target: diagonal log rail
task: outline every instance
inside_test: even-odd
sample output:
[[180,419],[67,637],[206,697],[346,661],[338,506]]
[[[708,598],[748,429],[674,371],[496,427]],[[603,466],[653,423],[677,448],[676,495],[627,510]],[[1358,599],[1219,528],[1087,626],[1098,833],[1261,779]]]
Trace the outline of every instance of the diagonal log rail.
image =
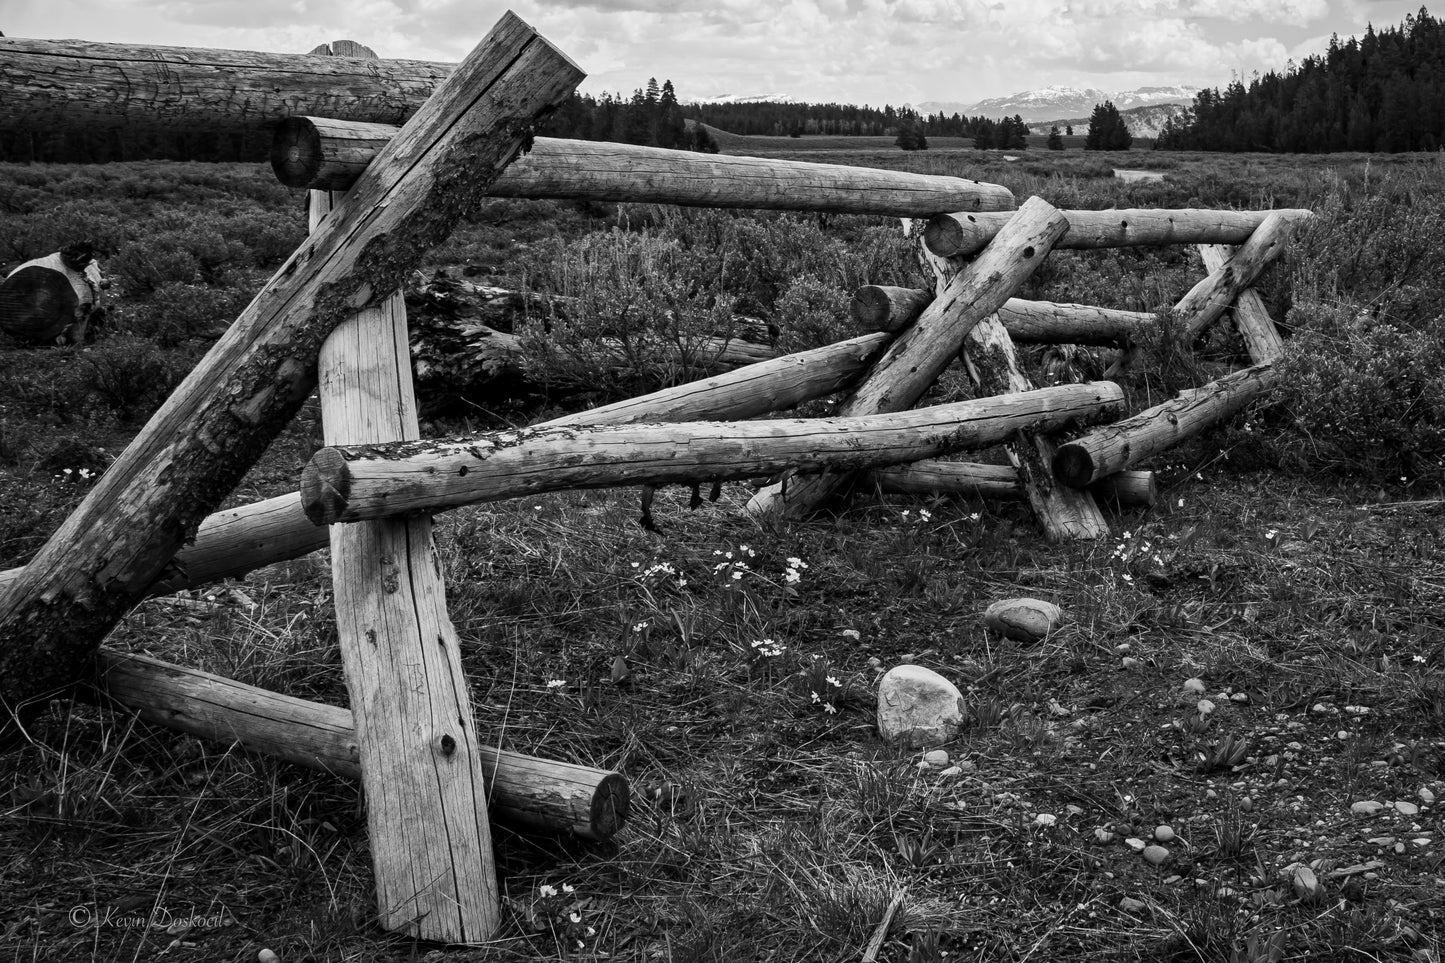
[[1265,268],[1284,253],[1293,237],[1310,215],[1299,217],[1296,212],[1277,211],[1271,213],[1250,236],[1232,255],[1192,288],[1173,308],[1173,315],[1191,339],[1220,317],[1243,292],[1249,289]]
[[[1295,224],[1313,216],[1307,209],[1286,209],[1275,211],[1223,211],[1203,209],[1115,209],[1100,211],[1062,211],[1069,228],[1054,246],[1061,250],[1076,250],[1189,243],[1244,244],[1273,214]],[[983,249],[1008,222],[1008,215],[990,212],[935,214],[924,229],[924,242],[929,252],[942,258],[967,257]]]
[[[1068,224],[1060,212],[1036,196],[1026,202],[975,260],[961,270],[898,338],[838,410],[843,417],[902,411],[914,406],[961,349],[969,331],[1001,307],[1036,270]],[[833,473],[801,478],[788,478],[759,490],[748,503],[748,511],[756,517],[802,517],[814,511],[849,478]]]
[[1178,397],[1059,446],[1053,465],[1056,476],[1068,485],[1081,488],[1128,468],[1198,434],[1243,410],[1248,404],[1272,390],[1279,381],[1279,373],[1272,362],[1246,368],[1206,385],[1181,392]]
[[[142,720],[228,745],[238,742],[246,751],[265,753],[305,767],[360,781],[361,767],[353,714],[346,709],[280,694],[200,670],[102,647],[98,655],[97,685],[101,695],[139,714]],[[570,833],[592,840],[607,840],[621,828],[629,813],[630,791],[626,778],[614,771],[539,758],[482,744],[476,748],[489,786],[491,812],[511,825],[536,831]]]
[[289,421],[315,384],[315,367],[321,341],[342,320],[400,286],[408,271],[479,202],[491,180],[518,152],[534,119],[566,97],[583,75],[576,65],[510,13],[491,32],[390,144],[324,226],[287,261],[133,441],[0,600],[0,728],[35,714],[46,699],[83,678],[98,642],[157,579],[176,552]]
[[[1012,192],[1001,186],[958,177],[808,162],[719,155],[615,143],[537,137],[529,153],[499,178],[489,191],[493,196],[657,203],[727,208],[752,208],[898,216],[926,216],[943,210],[1005,212],[1016,207]],[[292,117],[276,127],[270,161],[279,180],[290,188],[347,189],[395,132],[386,125],[344,123],[330,118]]]
[[[1276,360],[1284,353],[1283,340],[1258,291],[1251,287],[1239,292],[1234,301],[1233,314],[1235,325],[1243,340],[1252,362],[1258,364]],[[1203,244],[1197,246],[1206,270],[1212,274],[1221,271],[1237,250],[1229,245]]]
[[1122,391],[1111,382],[1094,382],[874,416],[741,422],[692,422],[658,425],[545,427],[493,433],[460,440],[322,448],[302,471],[302,502],[308,516],[319,525],[419,513],[558,490],[743,478],[786,470],[859,469],[910,461],[996,443],[1024,426],[1054,427],[1113,416],[1121,409]]

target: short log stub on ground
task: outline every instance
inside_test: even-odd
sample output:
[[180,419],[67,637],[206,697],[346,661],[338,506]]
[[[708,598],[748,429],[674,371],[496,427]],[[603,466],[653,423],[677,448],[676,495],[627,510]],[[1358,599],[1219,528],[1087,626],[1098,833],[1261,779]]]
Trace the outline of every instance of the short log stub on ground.
[[880,679],[878,698],[878,723],[880,734],[885,741],[908,748],[935,746],[952,739],[957,735],[964,721],[962,694],[954,684],[934,671],[917,665],[905,664],[892,669]]
[[986,610],[983,617],[985,625],[991,630],[1012,639],[1025,642],[1038,642],[1057,630],[1064,620],[1064,614],[1061,608],[1053,603],[1033,598],[1024,597],[1001,600],[990,605]]

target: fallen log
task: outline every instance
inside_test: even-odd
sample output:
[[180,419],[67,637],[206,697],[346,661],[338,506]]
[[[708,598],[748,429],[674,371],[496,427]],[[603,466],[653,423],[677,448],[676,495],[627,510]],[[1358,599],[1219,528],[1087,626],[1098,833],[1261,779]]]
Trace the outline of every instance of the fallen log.
[[998,442],[1023,426],[1051,427],[1108,416],[1122,404],[1122,391],[1110,382],[1095,382],[874,416],[741,422],[693,422],[653,425],[544,427],[492,433],[461,440],[323,448],[314,455],[302,473],[301,494],[306,515],[319,525],[435,511],[445,508],[560,490],[746,478],[784,471],[848,470],[909,461]]
[[[1251,287],[1239,292],[1234,301],[1233,312],[1236,327],[1244,340],[1251,361],[1256,364],[1276,360],[1284,353],[1283,341],[1258,291]],[[1221,270],[1235,253],[1235,249],[1227,245],[1199,245],[1199,249],[1206,270],[1212,274]]]
[[1247,368],[1203,386],[1181,392],[1178,397],[1059,446],[1053,465],[1056,476],[1066,484],[1079,488],[1131,467],[1233,416],[1276,385],[1279,375],[1272,362]]
[[[1099,211],[1063,211],[1069,228],[1054,246],[1058,249],[1070,250],[1174,244],[1243,244],[1273,213],[1288,221],[1299,222],[1313,215],[1307,210],[1253,211],[1125,209]],[[982,249],[1007,222],[1007,214],[981,212],[934,215],[924,229],[924,242],[930,253],[940,257],[967,257]]]
[[[1015,207],[1013,195],[1005,187],[954,177],[806,162],[699,153],[615,143],[537,137],[527,155],[501,176],[490,189],[492,196],[674,204],[720,208],[747,208],[899,216],[925,216],[943,211],[1008,211]],[[276,129],[271,156],[273,170],[283,185],[296,188],[344,189],[365,169],[367,156],[380,150],[390,137],[385,128],[318,117],[290,117]]]
[[[314,770],[330,772],[352,780],[361,779],[360,754],[351,711],[277,693],[209,673],[103,647],[98,651],[97,692],[121,707],[136,712],[144,721],[245,750],[273,756]],[[477,747],[489,790],[490,812],[515,826],[545,832],[570,833],[592,840],[608,840],[622,827],[629,813],[629,782],[618,772],[543,759],[479,743]]]
[[[740,368],[732,372],[553,419],[545,425],[617,424],[716,419],[742,419],[795,406],[843,390],[857,382],[892,340],[887,334],[878,333]],[[236,578],[265,565],[305,555],[328,545],[326,530],[313,525],[303,512],[299,493],[295,492],[213,514],[202,521],[193,543],[183,547],[146,594],[166,594],[228,578]],[[0,571],[0,594],[26,570],[22,567]]]
[[[996,313],[1011,338],[1018,343],[1101,345],[1128,345],[1138,340],[1147,332],[1157,327],[1157,317],[1151,313],[1127,311],[1085,305],[1009,298]],[[920,289],[868,285],[858,288],[850,304],[850,315],[859,326],[884,331],[896,331],[911,323],[933,299],[933,293]]]
[[[876,469],[860,474],[857,485],[861,490],[874,489],[891,494],[960,496],[964,497],[1021,500],[1026,497],[1017,469],[1012,466],[929,460]],[[1153,471],[1125,471],[1102,479],[1090,485],[1089,490],[1097,499],[1128,507],[1156,505],[1158,494],[1157,482]]]
[[1284,253],[1293,236],[1307,218],[1297,216],[1297,212],[1276,211],[1270,214],[1241,246],[1229,258],[1191,289],[1173,308],[1174,315],[1188,336],[1194,337],[1226,311],[1239,295],[1250,287],[1266,267]]
[[[904,410],[914,405],[961,349],[971,328],[995,312],[1041,264],[1054,242],[1068,226],[1063,216],[1036,196],[1026,202],[975,261],[959,272],[910,326],[904,329],[860,386],[840,405],[839,416],[849,417]],[[759,490],[750,501],[747,510],[755,516],[802,516],[812,512],[848,478],[834,473],[804,478],[790,478]]]
[[207,514],[218,506],[311,393],[321,340],[342,320],[398,287],[427,251],[479,202],[490,179],[520,150],[528,125],[567,96],[583,75],[572,62],[513,15],[508,14],[394,139],[324,225],[287,261],[109,469],[0,600],[0,730],[7,734],[36,714],[46,699],[80,681],[100,640],[148,589]]

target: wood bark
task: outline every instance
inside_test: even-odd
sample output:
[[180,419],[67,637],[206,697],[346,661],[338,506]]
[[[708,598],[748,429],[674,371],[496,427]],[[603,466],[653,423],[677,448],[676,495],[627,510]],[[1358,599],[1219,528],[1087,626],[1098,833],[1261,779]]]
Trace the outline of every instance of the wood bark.
[[[732,372],[554,419],[545,425],[617,424],[715,419],[742,419],[787,408],[846,389],[857,382],[892,339],[887,334],[879,333],[737,369]],[[305,517],[299,493],[293,492],[263,501],[215,513],[201,523],[194,542],[182,548],[146,594],[165,594],[227,578],[235,578],[264,565],[305,555],[328,545],[327,533]],[[0,572],[0,593],[24,572],[23,567]]]
[[[1030,198],[980,255],[954,278],[894,342],[863,382],[840,407],[839,416],[847,417],[904,410],[914,405],[958,352],[971,329],[998,309],[1038,267],[1068,224],[1060,213],[1040,198]],[[786,515],[796,517],[811,513],[849,478],[832,473],[806,478],[792,478],[767,486],[755,494],[747,506],[754,516]]]
[[894,413],[860,417],[625,426],[564,426],[497,432],[459,441],[324,448],[315,454],[302,474],[302,501],[308,516],[319,525],[418,513],[557,490],[744,478],[788,470],[856,469],[908,461],[995,443],[1024,425],[1057,426],[1111,416],[1119,410],[1123,393],[1111,382],[1096,382]]
[[[349,710],[276,693],[210,673],[135,654],[122,653],[101,647],[98,658],[97,688],[111,701],[138,714],[144,721],[250,751],[269,755],[309,768],[360,781],[361,765],[353,714]],[[533,831],[574,834],[587,839],[608,840],[622,827],[629,813],[629,782],[618,772],[548,760],[479,743],[477,751],[487,780],[491,813],[516,827]]]
[[144,428],[0,600],[0,702],[6,721],[38,711],[40,701],[81,679],[99,640],[147,589],[208,513],[221,502],[300,406],[315,383],[315,365],[321,341],[339,322],[398,286],[423,255],[479,202],[490,178],[519,150],[529,124],[573,90],[582,74],[565,56],[510,13],[438,89],[316,234],[289,259]]
[[[1234,301],[1233,312],[1235,324],[1243,339],[1252,363],[1258,364],[1276,360],[1284,351],[1283,341],[1258,291],[1251,287],[1239,292]],[[1206,270],[1211,274],[1221,271],[1236,250],[1228,245],[1199,245],[1199,250]]]
[[[1004,448],[1018,475],[1019,483],[1048,541],[1095,540],[1109,534],[1108,525],[1091,493],[1057,484],[1051,467],[1056,445],[1040,431],[1025,427],[1006,442]],[[1020,368],[1013,342],[999,314],[992,314],[975,325],[965,337],[960,354],[979,393],[996,396],[1032,390],[1033,384]],[[933,256],[919,238],[918,255],[936,276],[936,291],[943,292],[964,267],[962,260]],[[911,225],[905,221],[904,230],[911,231]]]
[[[1009,298],[996,313],[1013,341],[1023,343],[1102,345],[1128,345],[1138,340],[1143,334],[1157,326],[1157,316],[1151,313],[1127,311],[1085,305]],[[896,331],[911,323],[933,299],[932,292],[920,289],[868,285],[857,289],[850,305],[851,316],[860,326],[887,331]]]
[[28,129],[41,131],[105,129],[238,132],[259,129],[299,113],[356,121],[401,124],[418,111],[456,66],[449,64],[318,55],[300,55],[63,40],[0,38],[0,85],[7,93],[0,101],[0,129]]
[[1294,216],[1296,212],[1277,211],[1270,214],[1241,246],[1225,262],[1192,288],[1173,308],[1174,316],[1189,336],[1194,337],[1225,312],[1240,294],[1251,286],[1265,268],[1283,254],[1294,234],[1304,222],[1304,218]]
[[[1069,224],[1068,232],[1054,245],[1059,249],[1092,249],[1113,247],[1211,243],[1242,244],[1274,213],[1289,221],[1300,221],[1312,215],[1308,210],[1253,211],[1118,209],[1101,211],[1062,211]],[[1007,222],[1007,214],[981,213],[938,214],[930,219],[924,231],[924,241],[930,253],[940,257],[966,257],[982,249]]]
[[[856,487],[863,490],[873,489],[892,494],[931,495],[951,495],[964,497],[1020,500],[1026,497],[1017,469],[1011,466],[932,460],[921,460],[913,463],[871,470],[860,474]],[[1126,507],[1149,507],[1156,504],[1158,496],[1157,482],[1153,471],[1125,471],[1100,480],[1089,487],[1096,499]]]
[[[615,143],[537,137],[528,153],[490,188],[494,196],[656,203],[727,208],[747,208],[924,217],[942,211],[1008,211],[1016,206],[1011,192],[1001,186],[955,177],[805,162],[700,153]],[[364,153],[379,150],[385,141],[376,125],[353,125],[326,118],[297,117],[277,132],[272,151],[273,170],[286,186],[342,188],[365,167]]]
[[1054,462],[1054,471],[1059,479],[1071,486],[1082,487],[1133,466],[1235,415],[1253,401],[1270,391],[1278,381],[1278,373],[1271,362],[1247,368],[1201,387],[1181,392],[1178,397],[1059,446]]
[[[459,640],[446,608],[444,576],[435,551],[430,516],[330,528],[329,536],[339,650],[353,713],[381,926],[417,938],[449,943],[490,940],[500,923],[500,902],[486,801],[489,796]],[[324,439],[331,445],[420,439],[403,294],[399,287],[375,306],[364,308],[337,325],[320,347],[318,385]],[[344,195],[312,190],[309,205],[310,228],[314,234]]]

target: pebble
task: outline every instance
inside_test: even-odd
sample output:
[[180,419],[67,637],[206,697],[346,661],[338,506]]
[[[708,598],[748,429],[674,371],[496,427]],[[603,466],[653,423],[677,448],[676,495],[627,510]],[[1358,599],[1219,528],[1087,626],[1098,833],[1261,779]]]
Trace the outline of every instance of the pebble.
[[944,769],[939,773],[940,777],[947,778],[955,778],[962,775],[964,771],[960,766],[954,765]]
[[1176,834],[1174,830],[1171,826],[1164,824],[1156,827],[1154,831],[1154,838],[1163,844],[1175,840]]
[[1395,837],[1391,836],[1381,836],[1368,838],[1367,842],[1373,845],[1385,847],[1393,845],[1396,841]]
[[1250,696],[1246,693],[1242,692],[1238,692],[1231,695],[1230,697],[1232,701],[1243,704],[1250,702]]
[[1204,682],[1197,678],[1190,678],[1183,683],[1184,692],[1203,695],[1206,690]]
[[1112,842],[1117,837],[1114,833],[1101,827],[1096,827],[1094,834],[1098,842],[1102,844],[1107,844]]
[[1218,795],[1217,791],[1213,789],[1207,789],[1205,795],[1206,799],[1217,799]]
[[1144,840],[1136,837],[1130,837],[1125,840],[1125,844],[1135,853],[1141,853],[1146,849],[1147,845]]
[[1129,897],[1123,897],[1118,904],[1118,908],[1122,911],[1130,913],[1138,913],[1147,909],[1147,904],[1142,901]]
[[1241,811],[1252,811],[1254,804],[1252,797],[1244,796],[1239,800],[1238,807]]
[[1419,814],[1419,806],[1413,803],[1404,800],[1394,802],[1394,808],[1401,814],[1407,816],[1413,816]]
[[1208,699],[1200,699],[1196,705],[1196,709],[1201,716],[1207,715],[1211,713],[1215,710],[1216,706],[1214,702]]
[[1410,840],[1418,846],[1424,847],[1430,845],[1431,841],[1430,837],[1417,837]]
[[1138,668],[1141,664],[1137,659],[1130,657],[1126,657],[1121,660],[1121,666],[1126,670],[1133,670]]
[[954,684],[936,672],[917,665],[903,664],[890,669],[880,680],[877,699],[877,723],[880,734],[885,741],[913,748],[921,748],[950,740],[957,735],[963,724],[963,696]]
[[1060,607],[1050,602],[1026,597],[1001,600],[988,606],[983,616],[984,624],[990,629],[1011,639],[1024,642],[1039,642],[1055,632],[1064,623],[1064,614]]
[[923,759],[929,766],[937,768],[943,768],[948,766],[950,759],[948,752],[941,749],[935,749],[925,753]]
[[1153,865],[1157,866],[1161,865],[1169,859],[1170,853],[1168,849],[1162,846],[1156,845],[1146,846],[1142,853],[1144,859]]
[[257,963],[279,963],[279,956],[273,951],[268,948],[259,950],[257,957]]
[[1374,800],[1361,800],[1352,804],[1350,808],[1352,813],[1359,815],[1373,815],[1384,808],[1384,804]]
[[1172,874],[1163,880],[1163,885],[1173,885],[1179,883],[1184,878],[1178,874]]
[[1434,803],[1436,799],[1435,795],[1428,787],[1422,787],[1417,794],[1421,801],[1427,805]]

